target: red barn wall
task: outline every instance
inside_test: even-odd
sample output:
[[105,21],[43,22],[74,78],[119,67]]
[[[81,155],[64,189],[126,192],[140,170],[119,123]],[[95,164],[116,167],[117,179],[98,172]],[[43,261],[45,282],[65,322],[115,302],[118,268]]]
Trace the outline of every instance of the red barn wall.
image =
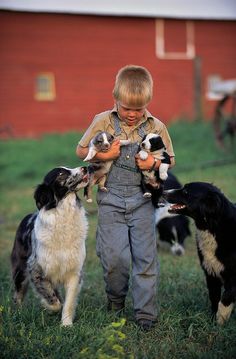
[[[180,116],[184,116],[190,119],[194,117],[194,69],[193,60],[166,60],[157,58],[155,52],[155,20],[146,18],[129,18],[51,14],[21,13],[0,11],[0,18],[0,127],[10,123],[16,136],[33,136],[48,132],[60,132],[72,130],[84,130],[89,124],[95,114],[113,106],[112,92],[115,76],[119,68],[130,63],[146,66],[152,74],[155,83],[153,100],[149,106],[149,110],[167,124]],[[194,21],[196,54],[202,58],[202,97],[203,115],[212,116],[213,105],[205,99],[206,79],[209,73],[219,73],[224,78],[235,78],[236,50],[236,22]],[[49,102],[38,101],[34,99],[34,90],[35,76],[41,72],[51,72],[55,74],[56,88],[56,100]]]

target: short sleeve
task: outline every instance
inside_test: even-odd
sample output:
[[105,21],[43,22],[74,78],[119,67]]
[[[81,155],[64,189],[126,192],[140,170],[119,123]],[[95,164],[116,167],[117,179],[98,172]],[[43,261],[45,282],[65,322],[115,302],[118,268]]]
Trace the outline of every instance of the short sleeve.
[[105,131],[105,124],[106,118],[99,116],[101,115],[96,115],[93,120],[92,122],[80,140],[78,144],[82,147],[88,147],[89,144],[92,138],[100,131]]

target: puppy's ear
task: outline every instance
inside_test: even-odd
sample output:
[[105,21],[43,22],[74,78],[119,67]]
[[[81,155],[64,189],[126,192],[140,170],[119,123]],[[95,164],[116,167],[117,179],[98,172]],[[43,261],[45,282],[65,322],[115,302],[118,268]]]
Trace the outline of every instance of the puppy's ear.
[[152,150],[153,151],[163,149],[165,149],[165,146],[161,137],[159,135],[158,137],[150,138],[150,142]]
[[56,207],[56,201],[54,197],[53,191],[50,188],[50,187],[45,184],[42,184],[37,187],[34,194],[34,198],[36,203],[36,205],[39,210],[44,207],[48,210]]
[[89,148],[89,150],[88,154],[84,160],[82,161],[88,161],[92,159],[96,154],[97,152],[96,150],[93,146]]

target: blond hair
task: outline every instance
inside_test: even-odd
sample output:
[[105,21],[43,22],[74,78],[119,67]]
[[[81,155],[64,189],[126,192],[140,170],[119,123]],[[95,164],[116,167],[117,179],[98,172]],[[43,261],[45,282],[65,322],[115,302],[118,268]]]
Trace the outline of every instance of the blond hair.
[[153,82],[152,77],[149,71],[145,68],[140,66],[132,65],[127,65],[119,70],[116,77],[115,85],[113,91],[113,96],[116,101],[120,101],[131,106],[140,107],[146,106],[152,98],[153,88]]

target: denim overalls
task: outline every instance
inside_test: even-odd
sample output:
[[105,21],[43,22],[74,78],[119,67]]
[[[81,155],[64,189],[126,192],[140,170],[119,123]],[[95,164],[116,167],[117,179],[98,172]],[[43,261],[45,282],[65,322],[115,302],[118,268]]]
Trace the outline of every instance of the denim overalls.
[[[128,287],[130,268],[131,263],[131,275],[132,293],[134,309],[136,319],[144,319],[155,320],[157,315],[156,310],[156,291],[158,267],[157,259],[156,240],[154,216],[154,208],[150,199],[144,199],[140,184],[141,182],[141,176],[140,172],[136,166],[134,157],[138,150],[139,143],[136,142],[122,147],[120,157],[113,164],[107,179],[106,185],[108,192],[97,191],[98,215],[98,224],[96,237],[97,241],[97,253],[100,258],[103,268],[108,300],[117,304],[124,303],[128,291]],[[116,115],[114,116],[115,132],[115,138],[121,134],[120,121]],[[140,141],[145,133],[142,124],[139,129]]]

